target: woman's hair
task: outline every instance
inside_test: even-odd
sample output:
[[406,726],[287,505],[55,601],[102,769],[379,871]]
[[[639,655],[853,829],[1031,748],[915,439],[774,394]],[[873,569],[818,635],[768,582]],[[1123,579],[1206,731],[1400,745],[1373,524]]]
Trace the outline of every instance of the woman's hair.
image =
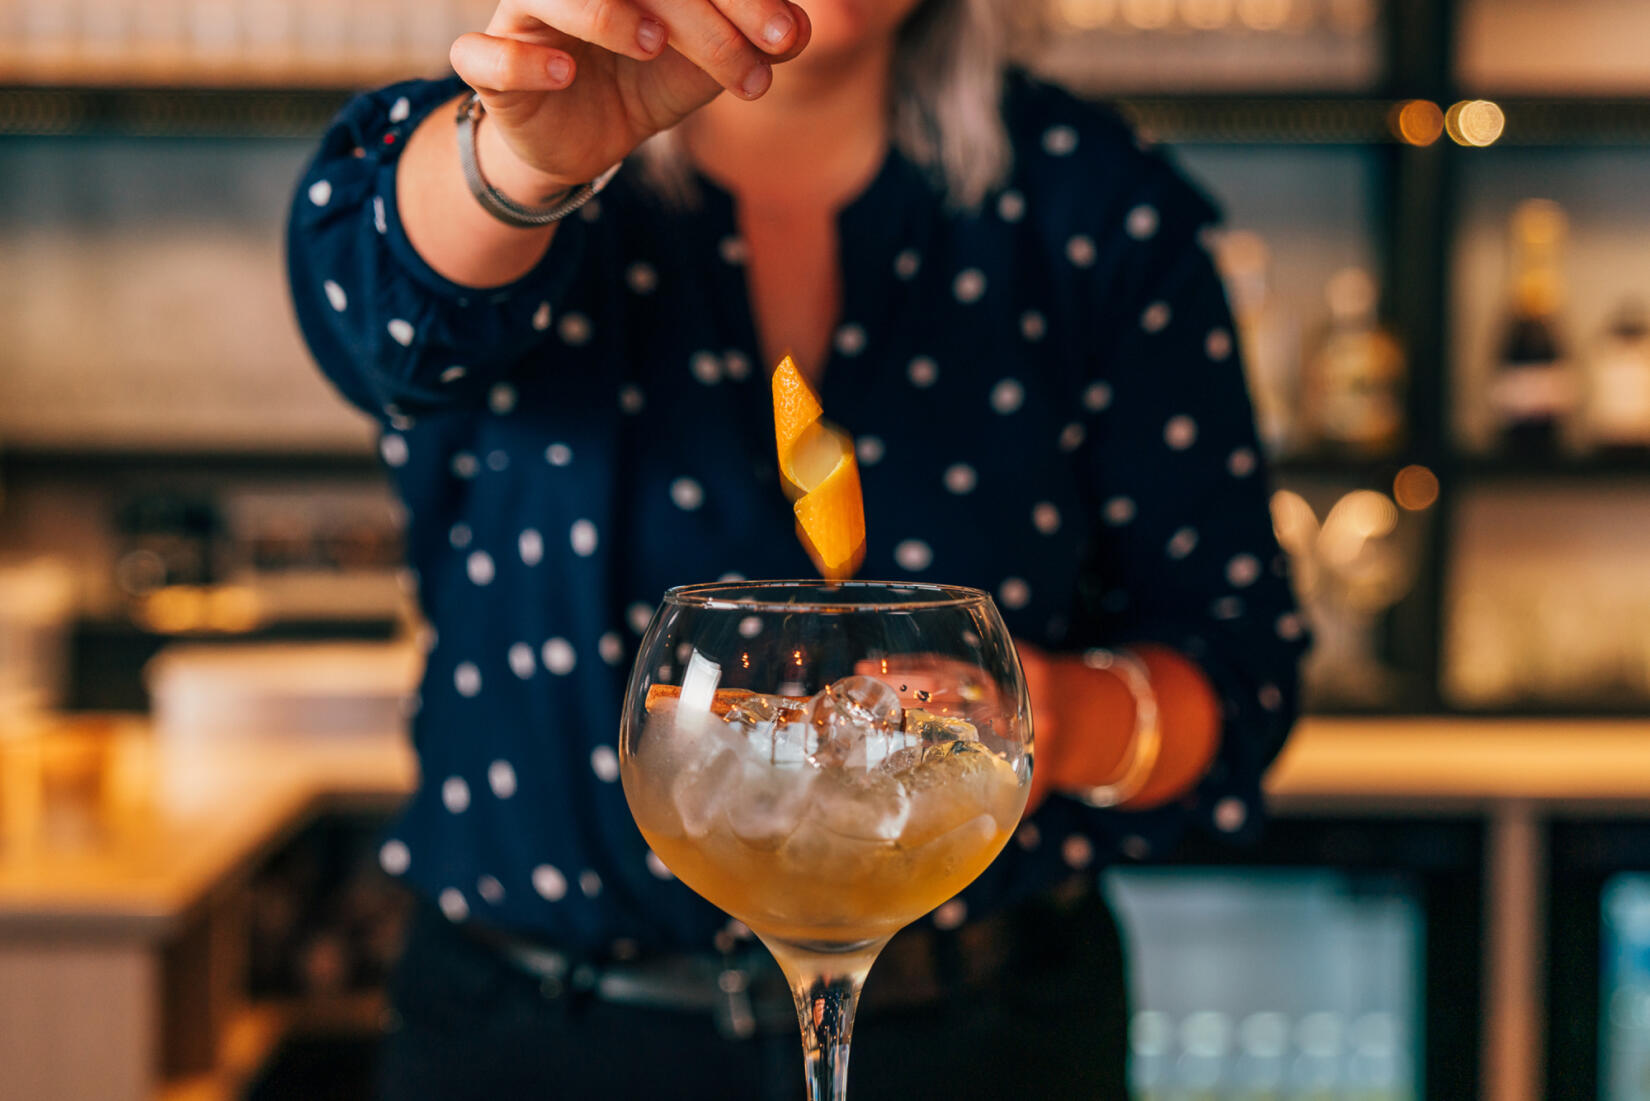
[[[972,209],[1006,179],[1012,165],[1012,148],[1001,114],[1004,70],[1014,52],[1039,29],[1044,0],[923,0],[898,32],[893,69],[892,140],[905,158],[931,171],[944,188],[947,204],[953,208]],[[693,198],[692,172],[677,134],[667,131],[645,142],[639,151],[645,176],[664,197],[689,205]]]

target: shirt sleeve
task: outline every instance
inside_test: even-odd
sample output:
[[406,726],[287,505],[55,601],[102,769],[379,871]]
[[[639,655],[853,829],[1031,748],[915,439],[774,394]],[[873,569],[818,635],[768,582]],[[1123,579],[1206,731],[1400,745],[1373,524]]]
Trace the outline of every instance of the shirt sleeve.
[[1253,838],[1261,822],[1261,779],[1296,718],[1299,662],[1307,642],[1289,579],[1289,565],[1272,532],[1266,469],[1257,442],[1241,361],[1223,288],[1203,241],[1215,210],[1161,162],[1150,157],[1150,168],[1120,214],[1125,252],[1096,304],[1095,369],[1084,392],[1084,405],[1095,412],[1089,445],[1083,449],[1101,533],[1086,569],[1078,644],[1112,646],[1155,641],[1195,661],[1212,682],[1222,706],[1222,737],[1217,759],[1201,784],[1178,804],[1146,812],[1075,810],[1102,841],[1136,858],[1165,850],[1189,821],[1238,840]]
[[320,367],[349,401],[380,419],[484,399],[490,387],[529,352],[547,342],[560,303],[579,264],[590,227],[577,217],[562,223],[543,262],[513,284],[486,290],[467,288],[441,277],[422,258],[407,239],[396,205],[396,170],[404,143],[427,116],[465,90],[461,82],[452,79],[403,83],[356,98],[334,120],[302,177],[289,214],[287,249],[290,293],[301,330]]

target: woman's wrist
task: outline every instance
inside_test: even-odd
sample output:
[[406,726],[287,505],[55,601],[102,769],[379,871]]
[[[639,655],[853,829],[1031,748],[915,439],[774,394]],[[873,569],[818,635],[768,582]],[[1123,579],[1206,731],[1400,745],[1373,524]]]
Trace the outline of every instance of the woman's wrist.
[[565,197],[588,181],[568,181],[530,165],[521,158],[504,138],[498,127],[483,114],[476,126],[476,154],[478,163],[487,182],[507,198],[520,205],[528,207],[548,206]]

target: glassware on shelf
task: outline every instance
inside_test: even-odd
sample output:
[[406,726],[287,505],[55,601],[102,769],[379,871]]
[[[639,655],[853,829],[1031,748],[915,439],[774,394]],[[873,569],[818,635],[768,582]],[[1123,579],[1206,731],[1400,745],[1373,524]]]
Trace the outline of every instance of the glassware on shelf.
[[1634,298],[1620,304],[1591,354],[1588,366],[1583,411],[1583,426],[1589,448],[1610,456],[1640,458],[1650,455],[1650,327],[1643,304]]
[[1569,224],[1563,208],[1551,200],[1533,199],[1521,202],[1512,215],[1512,292],[1489,398],[1505,450],[1528,457],[1549,457],[1559,452],[1565,429],[1577,405],[1577,387],[1558,322],[1564,296],[1563,252]]
[[1263,237],[1252,231],[1238,230],[1219,235],[1215,256],[1230,300],[1260,441],[1271,458],[1286,456],[1300,449],[1299,397],[1301,341],[1299,324],[1273,291],[1270,271],[1271,251]]
[[1302,402],[1304,420],[1315,444],[1326,452],[1357,458],[1376,458],[1391,454],[1401,446],[1405,433],[1404,401],[1407,382],[1407,361],[1400,343],[1378,323],[1378,294],[1374,279],[1362,268],[1348,267],[1332,276],[1325,289],[1330,318],[1328,330],[1308,364]]
[[996,857],[1017,825],[1029,794],[1032,731],[1028,699],[1014,645],[989,595],[976,590],[936,585],[793,581],[698,585],[670,590],[644,636],[629,682],[620,739],[621,778],[631,810],[650,847],[682,882],[748,926],[772,952],[791,984],[800,1023],[810,1101],[844,1101],[851,1029],[860,989],[879,952],[896,931],[954,897]]

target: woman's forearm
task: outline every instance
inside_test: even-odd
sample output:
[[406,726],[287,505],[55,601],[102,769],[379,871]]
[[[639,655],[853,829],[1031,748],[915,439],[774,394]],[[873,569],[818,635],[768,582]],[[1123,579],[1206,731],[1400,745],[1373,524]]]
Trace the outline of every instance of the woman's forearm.
[[[454,117],[460,100],[454,100],[432,111],[409,140],[397,166],[397,205],[408,239],[420,256],[440,275],[460,285],[481,288],[501,286],[517,280],[533,269],[545,256],[556,229],[555,225],[533,229],[510,228],[487,213],[470,193],[461,168]],[[561,187],[525,166],[502,142],[484,117],[478,129],[477,158],[489,182],[506,195],[526,205],[543,205]]]

